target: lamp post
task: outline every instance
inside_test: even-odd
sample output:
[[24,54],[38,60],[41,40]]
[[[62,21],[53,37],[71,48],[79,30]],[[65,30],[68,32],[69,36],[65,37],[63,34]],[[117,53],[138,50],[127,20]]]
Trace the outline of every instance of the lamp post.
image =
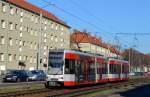
[[41,62],[42,63],[41,51],[42,39],[42,12],[40,12],[40,26],[39,30],[38,43],[38,48],[37,52],[38,50],[37,55],[37,61],[38,59],[37,63],[38,61],[37,68],[37,69],[41,69],[41,64],[42,66]]

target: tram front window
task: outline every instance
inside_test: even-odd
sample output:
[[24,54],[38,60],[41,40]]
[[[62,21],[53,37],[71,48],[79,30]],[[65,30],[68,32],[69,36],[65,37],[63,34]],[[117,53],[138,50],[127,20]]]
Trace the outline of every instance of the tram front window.
[[63,53],[59,54],[61,53],[57,54],[59,53],[56,54],[52,53],[49,55],[48,69],[48,74],[57,75],[63,74]]
[[67,59],[65,61],[65,74],[74,74],[75,72],[75,60],[71,60]]

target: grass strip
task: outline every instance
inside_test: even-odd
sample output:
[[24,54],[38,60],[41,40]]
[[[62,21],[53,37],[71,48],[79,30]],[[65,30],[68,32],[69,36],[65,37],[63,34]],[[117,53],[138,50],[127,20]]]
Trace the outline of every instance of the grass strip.
[[13,86],[7,87],[3,87],[1,88],[0,86],[0,94],[4,93],[8,93],[17,92],[31,90],[41,89],[45,88],[44,85],[45,84],[34,84],[30,85],[25,85]]

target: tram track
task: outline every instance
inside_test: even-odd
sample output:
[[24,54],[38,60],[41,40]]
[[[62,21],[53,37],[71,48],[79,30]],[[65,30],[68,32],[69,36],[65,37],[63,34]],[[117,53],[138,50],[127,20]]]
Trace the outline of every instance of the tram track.
[[121,88],[129,86],[133,86],[137,85],[141,83],[150,83],[150,78],[138,78],[134,79],[130,79],[129,81],[123,82],[111,83],[99,85],[94,85],[90,87],[86,87],[74,88],[71,89],[69,88],[49,89],[44,88],[42,89],[33,90],[25,91],[21,91],[9,93],[2,93],[1,92],[0,97],[77,97],[88,94],[104,90],[114,89],[117,88]]

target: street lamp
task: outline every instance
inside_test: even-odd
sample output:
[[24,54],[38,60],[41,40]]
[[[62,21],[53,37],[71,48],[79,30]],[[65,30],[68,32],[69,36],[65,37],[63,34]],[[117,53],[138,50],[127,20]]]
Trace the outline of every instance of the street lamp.
[[42,20],[43,16],[42,9],[48,7],[50,5],[55,5],[49,2],[45,2],[47,3],[45,6],[41,7],[41,11],[39,12],[40,18],[40,22],[39,27],[40,25],[39,30],[38,43],[38,48],[37,52],[38,50],[37,55],[37,63],[38,61],[37,65],[37,69],[42,69],[41,66],[42,68],[43,59],[43,55],[41,54],[42,52],[43,43],[41,42],[43,42],[42,35]]

